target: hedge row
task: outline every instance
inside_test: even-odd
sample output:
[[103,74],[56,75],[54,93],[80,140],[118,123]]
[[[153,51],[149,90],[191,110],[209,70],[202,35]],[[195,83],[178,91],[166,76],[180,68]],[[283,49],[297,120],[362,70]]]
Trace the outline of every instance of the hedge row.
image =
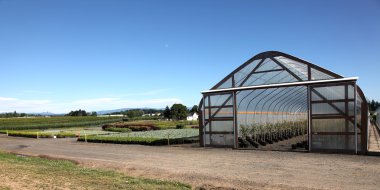
[[[109,123],[120,121],[123,120],[120,118],[116,118],[114,119],[107,119],[91,121],[71,122],[64,123],[66,122],[58,123],[48,123],[34,124],[28,125],[30,124],[25,124],[17,126],[11,126],[13,125],[5,126],[0,126],[0,129],[17,130],[37,129],[47,129],[52,128],[79,127],[95,125],[100,125],[104,124]],[[0,124],[3,125],[5,124]]]
[[[33,138],[37,138],[37,134],[38,136],[38,138],[53,138],[53,136],[56,136],[56,138],[76,137],[77,136],[73,133],[61,132],[56,134],[45,132],[40,132],[24,131],[8,131],[8,136],[22,137]],[[1,130],[0,133],[7,134],[7,131],[5,130]]]
[[160,128],[156,126],[151,124],[147,124],[141,123],[142,124],[136,123],[130,123],[116,122],[118,123],[107,124],[102,126],[103,131],[104,130],[107,130],[109,128],[127,128],[131,130],[132,131],[144,131],[155,130],[159,130]]
[[107,127],[102,129],[105,131],[118,132],[124,133],[133,131],[129,128],[125,128],[111,127]]
[[[198,142],[198,139],[192,138],[188,138],[166,139],[155,138],[139,137],[126,137],[106,136],[99,135],[95,136],[87,136],[87,142],[102,143],[124,144],[130,144],[151,145],[155,145],[155,146],[172,144],[182,144]],[[85,137],[81,136],[83,137],[78,138],[78,141],[86,141]]]

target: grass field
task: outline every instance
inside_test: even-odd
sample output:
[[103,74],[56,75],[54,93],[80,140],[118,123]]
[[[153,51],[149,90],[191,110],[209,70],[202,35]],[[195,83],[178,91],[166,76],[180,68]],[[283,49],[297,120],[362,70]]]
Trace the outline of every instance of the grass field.
[[122,118],[98,117],[93,117],[89,116],[85,117],[69,117],[71,116],[66,117],[62,116],[63,117],[47,117],[25,118],[0,118],[0,130],[3,129],[14,130],[37,129],[59,128],[68,127],[74,127],[89,126],[100,125],[108,123],[117,122],[122,120]]
[[72,162],[63,160],[52,160],[40,158],[19,156],[0,152],[0,166],[1,170],[0,177],[2,180],[0,184],[0,189],[137,189],[191,189],[190,186],[180,183],[157,180],[129,177],[117,172],[105,170],[84,168],[76,165]]

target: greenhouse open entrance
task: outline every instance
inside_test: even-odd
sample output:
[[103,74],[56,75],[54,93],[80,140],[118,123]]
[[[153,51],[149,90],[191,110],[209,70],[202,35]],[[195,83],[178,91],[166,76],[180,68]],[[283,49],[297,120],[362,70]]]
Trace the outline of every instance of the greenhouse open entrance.
[[289,150],[318,152],[359,153],[364,155],[367,151],[367,116],[368,110],[364,95],[356,84],[358,77],[345,78],[332,72],[295,57],[279,52],[264,52],[254,57],[235,70],[210,90],[202,92],[203,96],[200,106],[200,140],[201,146],[241,148],[272,150]]

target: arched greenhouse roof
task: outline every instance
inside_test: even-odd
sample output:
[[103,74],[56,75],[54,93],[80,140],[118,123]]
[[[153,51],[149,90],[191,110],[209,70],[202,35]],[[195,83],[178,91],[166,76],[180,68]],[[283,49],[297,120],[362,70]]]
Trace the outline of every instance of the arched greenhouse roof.
[[[336,73],[294,56],[277,51],[267,51],[256,55],[247,61],[232,72],[210,89],[210,90],[223,89],[237,87],[256,86],[273,84],[290,83],[295,82],[310,81],[334,79],[340,79],[344,77]],[[366,100],[364,94],[358,86],[358,92],[362,100]]]

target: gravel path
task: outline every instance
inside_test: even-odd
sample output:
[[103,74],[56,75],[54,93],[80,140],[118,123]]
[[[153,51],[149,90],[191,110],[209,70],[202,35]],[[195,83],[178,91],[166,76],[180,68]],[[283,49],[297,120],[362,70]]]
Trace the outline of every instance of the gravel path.
[[37,155],[43,155],[74,160],[88,167],[95,167],[116,169],[131,176],[140,176],[185,182],[197,187],[216,188],[214,187],[245,189],[380,189],[380,157],[368,156],[285,152],[271,151],[236,150],[212,148],[183,147],[163,146],[159,147],[135,145],[127,145],[84,143],[78,142],[74,139],[34,139],[15,137],[8,137],[0,134],[0,149],[22,154]]

